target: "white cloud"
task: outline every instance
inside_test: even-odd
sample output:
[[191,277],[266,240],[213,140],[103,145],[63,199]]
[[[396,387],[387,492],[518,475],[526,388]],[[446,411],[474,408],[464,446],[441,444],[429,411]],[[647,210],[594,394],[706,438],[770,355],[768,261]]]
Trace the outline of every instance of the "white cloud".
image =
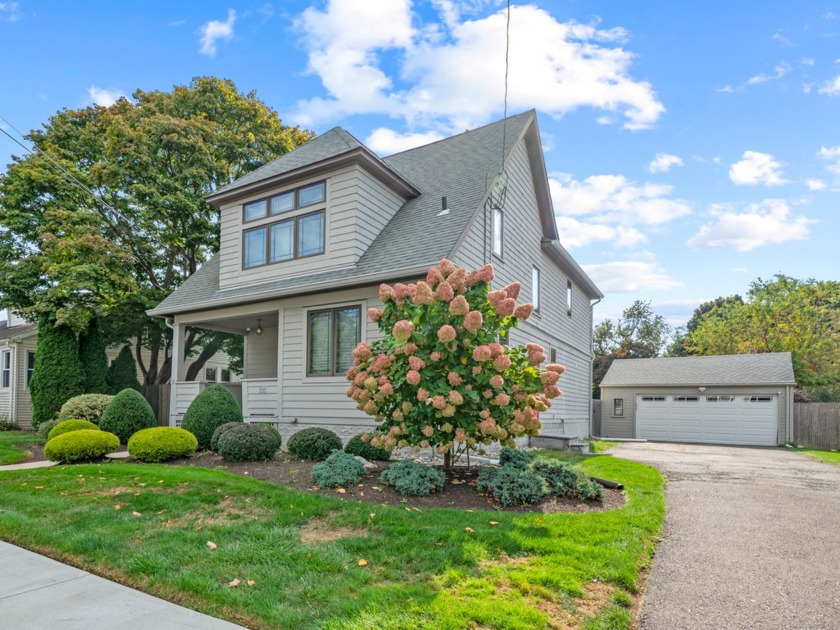
[[789,183],[784,179],[780,163],[774,160],[771,154],[752,151],[745,151],[742,160],[731,165],[729,172],[730,180],[737,185],[753,185],[762,184],[768,186],[775,186]]
[[802,59],[800,62],[803,66],[806,66],[811,67],[815,65],[815,62],[813,58],[807,57]]
[[786,36],[782,35],[780,31],[778,31],[773,34],[771,38],[773,41],[777,41],[785,47],[790,47],[794,46],[793,42]]
[[105,107],[109,107],[117,102],[121,98],[126,96],[121,90],[114,88],[101,88],[93,85],[88,88],[88,95],[92,103]]
[[201,44],[200,53],[211,57],[215,56],[217,49],[216,45],[219,40],[228,40],[232,38],[234,33],[233,29],[236,18],[236,11],[229,8],[226,21],[212,20],[204,24],[201,28]]
[[22,17],[22,13],[19,10],[19,3],[15,2],[0,2],[0,21],[16,22]]
[[821,17],[826,20],[832,20],[836,19],[837,16],[832,12],[825,12]]
[[818,93],[823,95],[834,96],[840,96],[840,74],[838,76],[832,79],[827,81],[818,89]]
[[416,133],[409,132],[401,134],[390,129],[386,128],[376,128],[366,139],[364,144],[381,155],[390,155],[433,142],[442,139],[444,136],[436,132]]
[[782,63],[775,66],[774,73],[770,75],[762,73],[750,77],[747,81],[747,85],[757,85],[769,81],[781,79],[790,71],[790,66],[786,63]]
[[675,155],[674,155],[661,152],[656,154],[653,160],[648,166],[649,173],[665,172],[669,172],[673,166],[683,166],[684,164],[682,159]]
[[619,261],[606,263],[589,265],[582,265],[583,269],[599,288],[606,293],[668,290],[682,286],[683,283],[673,278],[652,262],[636,261]]
[[[360,3],[354,0],[329,0],[324,10],[309,7],[295,23],[308,54],[308,71],[319,76],[328,96],[299,102],[292,118],[301,125],[355,114],[380,113],[402,118],[411,125],[457,132],[481,124],[502,110],[506,18],[504,10],[482,17],[464,19],[464,14],[476,12],[488,2],[456,2],[440,0],[433,2],[441,21],[414,26],[410,0]],[[509,95],[508,102],[510,112],[535,107],[556,117],[583,107],[593,107],[624,120],[625,128],[640,129],[652,126],[664,111],[651,85],[629,75],[634,55],[623,48],[627,35],[623,29],[559,21],[544,10],[532,5],[511,6]],[[382,62],[383,54],[396,63],[393,69]]]
[[734,273],[737,273],[746,274],[750,273],[749,269],[745,267],[735,267],[730,270]]
[[827,186],[825,182],[820,179],[812,178],[806,180],[806,184],[810,191],[817,191],[824,190]]
[[829,172],[840,176],[840,145],[833,147],[821,147],[821,148],[817,155],[822,160],[826,162],[825,169]]
[[730,85],[726,85],[724,86],[716,89],[716,92],[723,93],[733,93],[737,90],[732,86]]
[[711,222],[702,226],[697,234],[691,237],[686,243],[689,247],[702,248],[713,248],[730,247],[742,252],[749,251],[762,246],[781,243],[792,240],[806,240],[810,234],[810,226],[817,221],[803,216],[795,216],[787,201],[780,199],[766,199],[758,203],[748,204],[743,212],[728,204],[718,204],[710,207]]
[[583,222],[571,217],[561,216],[556,218],[556,222],[561,242],[564,247],[571,249],[584,247],[594,242],[605,241],[611,241],[614,246],[622,248],[631,248],[647,242],[647,236],[637,229],[632,227],[618,226],[611,226],[603,224]]

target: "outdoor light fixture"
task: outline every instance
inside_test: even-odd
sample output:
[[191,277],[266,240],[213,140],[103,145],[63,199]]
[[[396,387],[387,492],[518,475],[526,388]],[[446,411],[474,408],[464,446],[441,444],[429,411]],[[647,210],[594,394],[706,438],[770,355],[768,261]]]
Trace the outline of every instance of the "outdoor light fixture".
[[707,387],[700,387],[698,388],[701,393],[705,392],[706,388]]
[[255,331],[257,336],[258,336],[262,335],[263,331],[263,329],[261,326],[261,319],[258,319],[258,325]]

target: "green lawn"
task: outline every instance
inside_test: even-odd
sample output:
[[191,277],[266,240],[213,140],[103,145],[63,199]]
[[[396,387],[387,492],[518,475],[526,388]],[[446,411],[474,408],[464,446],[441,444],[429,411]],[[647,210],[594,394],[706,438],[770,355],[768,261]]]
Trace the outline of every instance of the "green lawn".
[[24,461],[27,455],[26,451],[15,447],[17,445],[42,443],[42,441],[35,432],[29,431],[4,431],[0,433],[0,465],[5,465],[18,463]]
[[598,454],[602,453],[606,451],[612,447],[618,444],[618,442],[613,442],[601,440],[596,440],[591,443],[591,447],[594,453]]
[[838,465],[840,465],[840,452],[834,451],[828,451],[808,449],[794,449],[797,451],[813,459],[827,463]]
[[[589,473],[625,483],[628,504],[622,509],[602,513],[550,515],[440,509],[414,510],[410,501],[398,508],[358,503],[289,490],[268,483],[216,470],[116,463],[0,473],[0,538],[179,603],[253,628],[436,628],[490,628],[533,629],[557,627],[630,628],[629,594],[636,592],[639,569],[648,563],[664,517],[663,480],[654,469],[618,458],[593,456],[580,462]],[[319,540],[338,534],[345,536],[333,541]],[[317,539],[303,544],[302,533]]]

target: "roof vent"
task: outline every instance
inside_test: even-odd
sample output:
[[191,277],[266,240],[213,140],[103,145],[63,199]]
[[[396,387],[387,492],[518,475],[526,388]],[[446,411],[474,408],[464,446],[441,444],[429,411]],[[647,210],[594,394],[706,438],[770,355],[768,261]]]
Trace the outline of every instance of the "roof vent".
[[435,216],[443,216],[448,215],[450,211],[448,207],[447,206],[447,197],[443,196],[442,198],[442,202],[441,203],[442,207],[441,211]]

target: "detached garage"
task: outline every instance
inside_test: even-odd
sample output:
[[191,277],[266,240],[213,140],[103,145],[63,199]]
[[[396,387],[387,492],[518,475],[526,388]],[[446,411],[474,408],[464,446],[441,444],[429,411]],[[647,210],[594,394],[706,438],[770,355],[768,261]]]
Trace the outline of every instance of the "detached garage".
[[795,383],[790,353],[769,353],[763,354],[615,360],[601,383],[601,438],[634,438],[658,441],[767,446],[776,446],[793,440],[793,392]]

